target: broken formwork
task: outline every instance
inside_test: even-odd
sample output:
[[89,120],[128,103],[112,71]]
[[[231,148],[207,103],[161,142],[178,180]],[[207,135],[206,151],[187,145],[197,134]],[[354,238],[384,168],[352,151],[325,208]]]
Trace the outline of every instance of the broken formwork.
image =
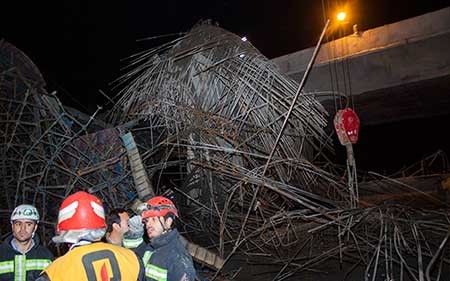
[[[184,36],[167,44],[131,57],[130,71],[118,81],[123,88],[111,116],[111,123],[119,124],[133,120],[139,123],[131,129],[137,140],[150,178],[158,194],[171,194],[181,209],[184,231],[189,238],[218,252],[229,264],[230,275],[242,280],[250,279],[252,275],[277,280],[296,280],[301,276],[315,275],[314,279],[332,280],[336,277],[372,280],[438,280],[449,273],[450,253],[446,245],[449,237],[449,204],[438,197],[432,199],[439,201],[438,208],[431,211],[389,200],[372,204],[358,204],[355,208],[343,176],[328,171],[331,166],[323,153],[328,149],[328,137],[323,133],[325,112],[311,93],[301,93],[277,146],[276,141],[298,87],[296,83],[280,74],[270,61],[261,55],[249,42],[215,26],[202,24],[195,27]],[[405,184],[402,192],[410,192],[415,189]],[[239,273],[239,259],[244,270]],[[275,152],[270,159],[272,148]]]
[[[67,195],[80,190],[84,190],[101,198],[106,209],[121,207],[131,207],[137,199],[145,199],[154,194],[150,185],[144,186],[144,190],[140,190],[140,175],[146,173],[131,135],[125,133],[134,122],[113,127],[95,118],[99,109],[91,117],[62,105],[55,94],[48,94],[44,87],[45,83],[38,72],[34,73],[31,79],[21,73],[30,69],[37,71],[33,63],[23,53],[7,42],[2,42],[1,48],[2,67],[5,71],[1,73],[2,107],[3,142],[1,143],[4,181],[2,188],[0,205],[2,210],[0,218],[4,225],[8,225],[10,213],[16,205],[24,203],[34,204],[41,214],[39,234],[46,245],[54,234],[59,205]],[[213,268],[220,268],[223,262],[220,258],[198,245],[184,241],[194,258]],[[10,228],[6,227],[1,229],[0,242],[10,233]],[[130,149],[130,144],[134,144],[134,148]]]
[[[117,207],[127,205],[135,195],[131,176],[123,166],[127,166],[125,150],[120,139],[120,131],[124,127],[108,128],[106,124],[95,119],[96,113],[88,116],[63,106],[54,94],[50,94],[44,89],[45,83],[39,71],[28,57],[12,45],[5,41],[0,41],[0,61],[1,65],[0,80],[1,95],[0,99],[1,115],[0,121],[1,139],[0,143],[2,167],[2,182],[0,196],[1,218],[6,226],[11,212],[17,204],[28,203],[35,204],[41,214],[41,224],[40,231],[46,243],[54,234],[54,228],[59,205],[68,194],[78,190],[86,190],[102,198],[106,206]],[[1,229],[1,240],[9,233],[10,229],[6,227]]]
[[40,130],[38,124],[41,106],[41,101],[34,98],[44,92],[45,81],[37,68],[27,56],[6,41],[0,39],[0,88],[1,92],[0,99],[1,116],[0,121],[0,137],[1,185],[3,190],[0,194],[2,205],[2,209],[11,210],[16,205],[17,181],[23,156],[27,150],[33,143]]

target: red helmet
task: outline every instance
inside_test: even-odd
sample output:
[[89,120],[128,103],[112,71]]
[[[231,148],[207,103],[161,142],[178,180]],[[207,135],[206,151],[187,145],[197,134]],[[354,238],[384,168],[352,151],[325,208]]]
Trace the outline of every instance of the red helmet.
[[147,207],[145,211],[141,214],[142,218],[155,217],[163,216],[161,217],[163,217],[168,214],[171,213],[178,217],[178,212],[173,202],[169,199],[165,197],[161,196],[156,196],[147,201]]
[[104,209],[100,200],[96,197],[83,191],[79,191],[67,197],[63,202],[60,208],[58,217],[57,234],[62,231],[106,228]]

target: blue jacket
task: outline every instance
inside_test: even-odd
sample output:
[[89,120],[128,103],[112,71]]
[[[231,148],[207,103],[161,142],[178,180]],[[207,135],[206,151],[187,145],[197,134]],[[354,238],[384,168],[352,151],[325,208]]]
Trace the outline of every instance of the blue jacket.
[[181,241],[178,231],[175,228],[174,230],[152,239],[148,245],[146,250],[142,258],[145,268],[146,280],[153,281],[193,281],[196,277],[196,273],[193,264],[192,258]]
[[23,254],[15,250],[11,245],[11,242],[13,237],[11,234],[0,246],[0,281],[13,281],[34,280],[39,276],[40,272],[50,264],[54,258],[53,254],[44,246],[39,245],[40,241],[37,235],[33,238],[34,245],[27,253]]

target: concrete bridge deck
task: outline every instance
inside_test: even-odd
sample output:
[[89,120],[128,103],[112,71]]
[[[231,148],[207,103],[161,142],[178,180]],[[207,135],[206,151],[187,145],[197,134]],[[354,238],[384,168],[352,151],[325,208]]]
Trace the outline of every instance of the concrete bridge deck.
[[[312,92],[317,92],[332,118],[336,109],[335,104],[335,97],[329,91],[336,91],[351,99],[363,125],[380,124],[409,119],[445,115],[450,115],[450,7],[391,24],[360,32],[322,45],[312,70],[305,86],[305,91]],[[284,73],[296,80],[300,81],[315,48],[310,48],[276,58],[272,60]]]

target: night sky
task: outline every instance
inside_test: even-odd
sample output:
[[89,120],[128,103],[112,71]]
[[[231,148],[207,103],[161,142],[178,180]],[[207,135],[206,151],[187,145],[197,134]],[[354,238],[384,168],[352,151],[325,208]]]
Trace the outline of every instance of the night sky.
[[140,39],[189,31],[198,21],[210,19],[221,27],[241,36],[245,36],[269,59],[313,46],[319,37],[324,21],[324,13],[329,15],[337,5],[346,5],[351,11],[349,22],[358,24],[361,30],[372,28],[432,11],[448,6],[448,0],[353,0],[349,1],[335,0],[263,0],[255,1],[237,0],[151,1],[147,0],[109,1],[100,0],[20,1],[2,1],[0,21],[0,37],[16,46],[30,57],[41,71],[47,83],[47,90],[51,92],[56,90],[59,98],[66,104],[87,112],[93,112],[97,104],[102,105],[107,100],[99,93],[99,89],[113,97],[114,92],[109,84],[122,73],[120,69],[127,65],[121,60],[139,51],[151,48],[176,38],[175,36],[137,42]]

